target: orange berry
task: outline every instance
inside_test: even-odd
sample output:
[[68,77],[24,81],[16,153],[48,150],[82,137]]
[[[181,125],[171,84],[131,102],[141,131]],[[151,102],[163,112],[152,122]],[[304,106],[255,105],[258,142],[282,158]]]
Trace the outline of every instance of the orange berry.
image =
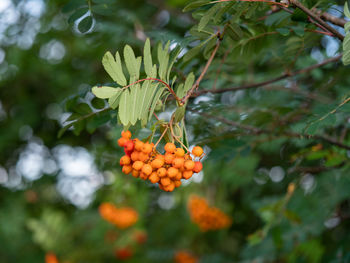
[[145,153],[141,152],[140,151],[138,157],[140,161],[145,162],[147,162],[149,159],[149,155]]
[[138,151],[142,151],[142,148],[144,144],[143,142],[138,140],[138,141],[135,142],[135,149]]
[[161,159],[156,159],[158,158],[154,159],[151,163],[152,168],[156,169],[160,168],[164,165],[164,161]]
[[164,177],[163,179],[162,177],[160,181],[163,186],[166,186],[170,184],[171,182],[171,181],[168,177]]
[[175,183],[171,181],[170,184],[169,184],[163,188],[166,190],[164,191],[171,192],[175,189]]
[[151,174],[153,169],[152,170],[152,166],[149,164],[145,164],[144,166],[143,164],[142,171],[143,173],[147,175],[147,176]]
[[125,151],[126,151],[130,152],[134,150],[134,144],[132,140],[130,140],[126,142],[124,146]]
[[175,182],[174,180],[175,187],[177,187],[181,186],[182,182],[180,180],[176,180]]
[[133,163],[132,168],[138,171],[140,171],[144,165],[145,164],[141,161],[137,161]]
[[148,175],[147,175],[142,172],[140,172],[140,176],[139,177],[144,180],[147,180],[148,179]]
[[156,157],[156,159],[160,159],[164,161],[163,162],[165,161],[164,155],[160,154],[159,153]]
[[172,143],[168,142],[164,147],[164,150],[168,153],[173,153],[175,151],[176,147],[174,143]]
[[153,183],[155,183],[159,182],[160,178],[158,176],[156,172],[153,172],[149,177],[148,179]]
[[176,148],[175,153],[174,151],[175,156],[179,157],[183,157],[185,155],[185,151],[181,148]]
[[174,168],[175,167],[170,167],[169,169],[168,167],[167,174],[169,177],[169,178],[173,178],[176,177],[176,176],[178,173],[179,172],[178,169]]
[[186,153],[188,154],[185,154],[184,159],[187,160],[192,160],[192,156],[191,158],[190,154]]
[[165,163],[170,164],[172,164],[172,162],[175,157],[173,154],[167,152],[167,154],[166,152],[164,156],[165,162]]
[[124,165],[122,169],[122,171],[124,174],[128,174],[132,172],[132,170],[133,170],[131,165]]
[[167,173],[167,172],[166,168],[162,167],[157,170],[157,175],[160,177],[165,177]]
[[132,176],[136,178],[138,178],[140,173],[140,172],[134,169],[132,171]]
[[129,140],[123,137],[122,137],[118,139],[118,144],[120,147],[124,147],[125,145],[128,141]]
[[122,137],[128,139],[129,140],[130,139],[132,135],[130,131],[128,130],[126,131],[122,131],[121,134]]
[[121,166],[125,165],[129,165],[131,162],[131,158],[129,156],[125,155],[123,156],[122,156],[120,160],[120,164]]
[[197,157],[200,157],[203,153],[203,149],[199,146],[195,146],[192,150],[192,154]]
[[148,154],[152,152],[152,148],[151,144],[147,143],[144,143],[142,147],[142,151],[143,153]]
[[195,165],[193,169],[193,172],[198,173],[202,170],[203,166],[201,162],[197,161],[196,160]]
[[131,154],[131,160],[134,162],[139,160],[139,152],[137,151],[133,151]]
[[182,177],[187,180],[188,179],[192,177],[193,173],[193,171],[185,171],[182,173]]
[[172,163],[173,167],[178,168],[179,168],[183,167],[184,163],[184,159],[179,157],[177,157],[173,159]]
[[179,171],[175,177],[174,179],[177,180],[181,180],[182,178],[182,172]]
[[187,170],[193,170],[193,169],[195,166],[195,162],[191,160],[186,160],[184,164],[184,168]]

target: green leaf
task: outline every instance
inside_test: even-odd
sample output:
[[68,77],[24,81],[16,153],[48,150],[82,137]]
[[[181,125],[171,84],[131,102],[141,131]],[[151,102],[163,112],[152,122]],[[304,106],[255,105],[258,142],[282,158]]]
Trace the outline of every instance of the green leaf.
[[149,38],[147,38],[144,47],[144,63],[145,71],[148,77],[152,75],[153,64],[152,63],[152,57],[151,53],[150,42]]
[[131,86],[130,89],[129,110],[129,120],[131,124],[131,125],[135,125],[139,117],[138,115],[140,106],[138,103],[138,97],[139,97],[141,92],[140,89],[140,85],[138,84]]
[[307,14],[306,14],[301,10],[297,8],[292,15],[291,18],[293,21],[302,22],[308,22],[308,18]]
[[162,88],[158,88],[159,83],[154,84],[150,82],[150,86],[147,89],[145,93],[145,95],[143,107],[141,117],[142,115],[141,120],[142,126],[143,126],[147,123],[149,115],[149,112],[150,108],[155,96],[156,96],[156,92]]
[[81,8],[75,11],[68,19],[68,23],[71,24],[72,24],[78,19],[87,13],[89,9],[86,7],[82,8]]
[[343,42],[343,54],[342,61],[344,65],[349,65],[350,63],[350,33],[348,30],[348,33],[347,33]]
[[276,31],[280,33],[280,34],[284,36],[288,36],[290,34],[290,30],[286,28],[277,28]]
[[222,16],[236,3],[232,2],[227,4],[228,3],[223,2],[222,4],[223,8],[222,6],[216,15],[215,15],[214,19],[214,23],[217,24],[221,22]]
[[162,94],[165,88],[163,87],[159,87],[152,101],[152,104],[149,112],[149,116],[148,121],[150,121],[153,115],[154,110],[158,102],[158,101]]
[[81,103],[77,104],[74,108],[74,112],[78,113],[82,115],[90,114],[92,111],[92,110],[88,104],[84,103]]
[[63,13],[67,13],[72,11],[78,8],[83,5],[87,6],[86,5],[86,0],[71,0],[71,1],[67,3],[67,4],[63,6],[62,11]]
[[348,0],[346,3],[345,1],[344,8],[344,13],[347,18],[350,18],[350,8],[349,10],[350,4]]
[[169,54],[168,52],[170,44],[170,41],[168,41],[165,46],[163,50],[162,45],[160,42],[158,45],[157,53],[158,57],[159,67],[159,75],[160,79],[166,81],[166,77],[169,60]]
[[138,102],[140,106],[139,109],[138,115],[141,120],[142,118],[143,115],[144,117],[144,112],[148,112],[148,108],[151,102],[152,97],[152,89],[155,89],[152,85],[151,81],[145,81],[142,85],[142,87],[140,91],[139,100]]
[[78,27],[78,28],[81,33],[85,33],[89,31],[91,29],[93,22],[93,20],[91,16],[88,16],[86,17],[79,22]]
[[201,44],[193,48],[186,52],[186,53],[183,58],[183,59],[185,62],[192,59],[194,57],[198,54],[199,54],[199,53],[201,49],[204,44],[204,42],[201,43]]
[[220,5],[214,5],[206,12],[200,20],[198,26],[198,31],[201,31],[209,22],[214,16],[215,13],[219,6]]
[[121,96],[120,95],[122,94],[122,90],[120,89],[118,93],[109,98],[108,102],[110,107],[113,109],[116,109],[118,107],[120,100]]
[[120,56],[118,52],[116,52],[115,61],[113,56],[110,52],[106,52],[104,56],[103,55],[102,63],[106,71],[115,82],[122,86],[126,86],[127,82],[123,72],[122,67]]
[[189,73],[186,79],[184,86],[183,93],[181,97],[182,97],[192,88],[195,78],[194,74],[193,73],[192,71],[191,73]]
[[212,49],[216,46],[217,40],[216,38],[212,38],[207,44],[204,49],[203,54],[203,55],[205,59],[209,59],[209,58],[211,54]]
[[188,148],[189,148],[189,144],[188,140],[187,131],[185,125],[185,123],[184,118],[181,123],[183,130],[183,135],[182,140],[184,145]]
[[243,33],[239,25],[237,24],[232,24],[232,26],[230,25],[227,27],[226,32],[228,35],[234,42],[238,41],[242,39]]
[[181,107],[177,107],[176,111],[174,113],[174,122],[176,122],[176,123],[181,121],[184,118],[185,114],[185,108],[187,107],[183,106],[179,106]]
[[116,88],[105,86],[100,87],[96,86],[92,88],[92,93],[97,97],[103,99],[107,99],[112,97],[119,93],[121,90],[120,88]]
[[105,101],[96,97],[97,98],[93,98],[91,101],[91,105],[96,109],[101,109],[105,107]]
[[348,33],[346,32],[350,31],[350,22],[347,22],[344,27],[345,32]]
[[126,65],[127,68],[131,78],[134,77],[132,78],[138,79],[139,77],[139,69],[138,62],[132,49],[129,45],[126,45],[124,48],[124,57]]
[[182,49],[179,45],[171,52],[169,62],[168,70],[166,78],[167,82],[169,82],[170,78],[171,71],[173,66],[176,61],[176,60]]
[[183,12],[186,12],[197,8],[201,6],[205,5],[211,1],[205,0],[200,0],[198,1],[194,1],[186,6],[185,7],[183,10]]
[[124,126],[127,126],[129,124],[130,120],[129,112],[130,102],[130,94],[128,89],[127,89],[122,92],[120,102],[118,114],[121,122]]
[[[112,15],[114,12],[115,8],[112,8],[112,5],[100,4],[98,5],[93,5],[91,9],[92,9],[92,13],[98,14],[104,16]],[[113,7],[115,7],[114,4]]]

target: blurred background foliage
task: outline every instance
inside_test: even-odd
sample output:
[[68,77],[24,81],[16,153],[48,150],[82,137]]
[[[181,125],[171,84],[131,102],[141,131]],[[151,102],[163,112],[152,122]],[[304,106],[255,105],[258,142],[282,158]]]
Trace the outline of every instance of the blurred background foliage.
[[[267,85],[249,88],[243,86],[270,80],[286,73],[294,72],[335,57],[342,52],[342,43],[337,38],[312,32],[317,29],[296,9],[293,14],[259,3],[219,3],[213,12],[208,5],[185,13],[181,11],[190,0],[134,0],[130,1],[102,0],[45,1],[41,0],[0,0],[0,258],[0,262],[43,262],[47,252],[55,253],[61,262],[114,262],[125,260],[132,262],[173,262],[177,251],[187,251],[201,262],[324,262],[341,263],[350,262],[350,230],[349,121],[348,88],[350,84],[349,68],[337,60]],[[198,77],[215,45],[208,37],[229,21],[231,26],[199,90],[210,90],[191,99],[185,116],[190,143],[205,146],[204,171],[172,193],[164,193],[155,186],[122,174],[118,162],[123,152],[116,145],[122,129],[113,112],[107,111],[82,120],[58,138],[59,131],[73,114],[80,117],[105,108],[105,102],[94,98],[90,90],[93,85],[111,82],[101,65],[101,58],[106,51],[116,52],[128,43],[141,56],[145,38],[149,37],[153,45],[159,41],[181,46],[187,54],[175,64],[174,72],[181,80],[192,70]],[[187,208],[187,202],[192,193],[201,196],[233,218],[233,224],[227,229],[203,232],[191,221]],[[119,207],[131,207],[139,213],[139,221],[133,226],[122,231],[101,218],[97,209],[102,202],[110,202]],[[343,18],[344,1],[304,0],[304,4]],[[167,119],[175,108],[174,101],[170,100],[160,118]],[[151,131],[135,127],[130,130],[139,138],[146,138]],[[146,234],[148,240],[139,240],[140,233]],[[340,33],[345,34],[343,27],[334,26]],[[133,256],[127,258],[124,250],[131,251]]]

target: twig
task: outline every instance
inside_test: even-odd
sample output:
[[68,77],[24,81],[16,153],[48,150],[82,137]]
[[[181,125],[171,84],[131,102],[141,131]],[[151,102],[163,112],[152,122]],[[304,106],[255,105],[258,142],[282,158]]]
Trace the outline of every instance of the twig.
[[297,0],[289,0],[289,2],[297,7],[317,22],[322,26],[332,33],[342,41],[344,40],[344,36],[331,26],[324,21],[316,14],[302,4]]
[[335,57],[326,60],[320,63],[310,66],[306,68],[289,73],[285,73],[280,76],[266,81],[235,87],[219,89],[211,90],[202,90],[195,92],[197,93],[192,94],[192,97],[196,97],[203,94],[208,93],[221,93],[229,91],[245,90],[246,89],[256,88],[268,85],[281,80],[295,76],[299,74],[302,74],[307,73],[317,68],[324,66],[324,65],[338,61],[342,56],[342,54]]
[[222,38],[226,28],[228,24],[226,24],[223,30],[223,32],[221,35],[219,31],[217,34],[218,39],[215,47],[203,70],[201,74],[194,84],[184,97],[181,99],[181,103],[184,104],[191,96],[194,91],[198,88],[201,81],[206,73],[216,54],[218,49],[219,48],[223,38]]
[[166,133],[168,129],[168,125],[165,129],[156,143],[153,147],[155,150],[156,148],[160,142],[162,138],[163,138]]
[[[276,134],[276,130],[264,129],[259,128],[252,126],[243,124],[233,121],[227,119],[219,116],[217,116],[211,115],[203,112],[193,111],[201,115],[207,119],[209,118],[218,120],[225,124],[246,130],[256,135],[264,134],[273,135],[271,134]],[[308,139],[312,140],[313,139],[320,140],[339,147],[348,150],[350,150],[350,146],[344,144],[334,139],[324,135],[313,135],[291,132],[288,131],[286,132],[277,133],[277,135],[295,138],[304,139]]]

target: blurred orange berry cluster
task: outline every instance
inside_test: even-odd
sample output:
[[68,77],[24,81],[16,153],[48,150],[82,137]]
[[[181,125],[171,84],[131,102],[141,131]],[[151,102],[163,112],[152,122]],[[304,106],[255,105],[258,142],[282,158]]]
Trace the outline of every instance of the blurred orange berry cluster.
[[46,253],[45,258],[45,263],[59,263],[59,262],[55,254],[50,252],[48,253]]
[[175,253],[174,259],[176,263],[194,263],[198,262],[198,258],[188,252],[184,251],[179,251]]
[[111,223],[117,226],[118,228],[123,229],[127,228],[135,224],[138,220],[138,213],[133,208],[127,207],[118,208],[113,205],[114,204],[108,203],[102,203],[99,208],[99,211],[102,218]]
[[196,196],[192,196],[189,200],[188,204],[188,208],[190,213],[191,220],[198,225],[202,232],[203,231],[216,230],[229,227],[232,223],[232,219],[222,211],[218,208],[214,207],[209,207],[207,201],[203,198]]
[[155,149],[155,145],[153,143],[143,142],[138,139],[131,139],[131,131],[126,131],[121,133],[122,137],[118,141],[118,146],[124,147],[125,155],[120,160],[120,165],[123,167],[122,172],[126,174],[131,174],[136,178],[140,178],[144,180],[149,180],[150,182],[159,184],[159,188],[165,191],[170,192],[181,185],[181,179],[188,179],[192,177],[193,173],[199,173],[202,169],[202,162],[194,160],[197,157],[201,157],[203,154],[203,149],[198,146],[194,147],[192,151],[194,158],[191,157],[190,153],[185,153],[184,149],[176,147],[174,143],[167,143],[164,148],[166,154],[161,154]]

